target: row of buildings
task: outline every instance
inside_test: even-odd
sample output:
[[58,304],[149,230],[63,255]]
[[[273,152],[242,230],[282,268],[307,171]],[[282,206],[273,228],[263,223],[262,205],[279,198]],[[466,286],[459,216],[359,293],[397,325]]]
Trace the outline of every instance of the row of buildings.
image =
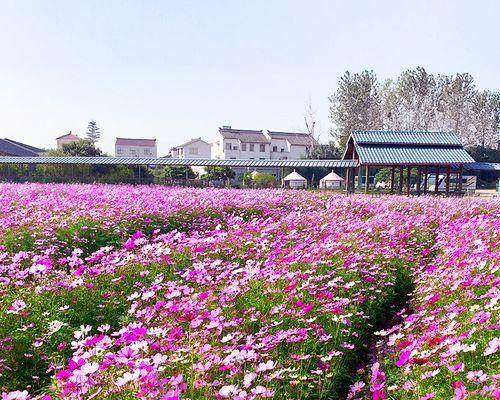
[[[309,134],[294,132],[286,132],[234,129],[229,126],[224,126],[219,129],[211,143],[200,138],[196,138],[171,149],[168,157],[190,159],[258,159],[262,160],[271,159],[300,159],[306,157],[314,146],[319,143]],[[120,157],[157,157],[156,139],[139,139],[117,138],[115,145],[115,156]]]
[[[249,159],[262,160],[277,159],[281,160],[305,158],[318,143],[311,135],[305,133],[234,129],[229,126],[222,126],[210,143],[200,138],[196,138],[172,148],[166,157],[189,159]],[[115,156],[132,158],[136,157],[147,158],[158,158],[157,139],[131,138],[116,138],[115,145]],[[0,155],[25,156],[36,156],[44,154],[46,150],[27,145],[8,139],[0,139]],[[81,138],[71,132],[56,138],[57,148],[61,149],[66,144],[81,140]]]

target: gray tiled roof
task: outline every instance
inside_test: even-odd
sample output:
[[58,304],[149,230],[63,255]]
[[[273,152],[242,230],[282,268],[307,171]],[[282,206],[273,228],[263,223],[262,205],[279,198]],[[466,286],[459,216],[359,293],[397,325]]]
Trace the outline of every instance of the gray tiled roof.
[[310,135],[306,133],[284,132],[268,131],[268,135],[273,139],[277,139],[286,140],[292,145],[313,146],[319,143]]
[[234,139],[239,140],[244,143],[270,143],[270,140],[266,137],[262,131],[252,130],[235,129],[229,128],[219,128],[220,134],[226,139]]
[[209,143],[201,139],[201,136],[200,138],[196,138],[192,139],[189,141],[180,145],[173,147],[172,150],[173,150],[177,149],[182,148],[196,142],[200,141],[208,145],[209,145]]
[[412,165],[462,164],[467,163],[475,163],[474,159],[461,147],[446,147],[440,146],[436,147],[424,146],[408,146],[372,145],[354,144],[362,164],[383,165],[399,165],[403,164]]
[[7,138],[3,139],[15,145],[17,145],[22,147],[26,149],[34,152],[39,154],[41,153],[45,153],[46,151],[45,149],[41,149],[33,146],[22,143],[11,139],[10,139]]
[[362,131],[358,130],[352,132],[352,136],[356,143],[375,144],[398,144],[429,145],[462,146],[460,139],[455,133],[451,132],[410,131],[382,131],[378,130],[370,131]]
[[134,146],[153,147],[156,145],[156,139],[144,139],[122,138],[118,138],[117,136],[116,141],[116,145]]
[[8,140],[9,139],[0,139],[0,155],[6,155],[22,157],[22,156],[27,157],[37,157],[38,153],[26,147],[20,143]]

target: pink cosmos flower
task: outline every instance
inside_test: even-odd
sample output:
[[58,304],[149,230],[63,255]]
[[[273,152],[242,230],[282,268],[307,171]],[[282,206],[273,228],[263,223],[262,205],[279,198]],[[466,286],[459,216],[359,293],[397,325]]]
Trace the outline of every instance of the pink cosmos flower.
[[8,307],[7,313],[18,314],[21,310],[25,309],[27,305],[26,304],[23,300],[19,299],[18,299],[14,301],[10,307]]
[[232,395],[237,393],[238,391],[238,386],[236,385],[224,385],[226,386],[221,387],[218,393],[219,397],[225,398],[229,398]]
[[454,397],[450,400],[462,400],[466,399],[467,395],[467,393],[466,386],[461,381],[457,381],[452,383],[452,387],[454,388]]
[[31,398],[31,397],[28,392],[29,391],[24,390],[23,391],[19,391],[5,392],[2,393],[2,400],[27,400]]
[[496,353],[500,347],[500,338],[493,338],[488,344],[483,354],[485,356],[491,355]]
[[256,378],[257,374],[253,372],[249,372],[245,374],[243,381],[243,386],[246,388],[250,387],[254,379]]
[[449,371],[454,372],[463,372],[464,370],[464,363],[462,362],[460,362],[453,365],[449,366],[448,367]]
[[273,369],[275,366],[275,365],[274,361],[270,360],[266,361],[268,362],[263,363],[259,363],[256,369],[256,372],[264,372],[264,371]]
[[412,350],[404,350],[401,354],[399,358],[396,363],[397,368],[398,367],[401,367],[409,360]]

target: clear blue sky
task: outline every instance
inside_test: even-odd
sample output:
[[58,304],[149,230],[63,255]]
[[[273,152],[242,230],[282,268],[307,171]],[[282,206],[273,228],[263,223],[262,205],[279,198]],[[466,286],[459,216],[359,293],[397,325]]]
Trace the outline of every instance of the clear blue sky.
[[280,130],[302,130],[306,103],[310,96],[322,133],[321,140],[326,142],[331,124],[328,118],[328,96],[334,92],[339,78],[345,71],[374,70],[380,79],[395,77],[405,69],[423,65],[431,73],[452,74],[458,72],[470,72],[481,89],[500,91],[500,35],[499,31],[500,1],[474,0],[382,1],[289,0],[173,1],[77,0],[45,1],[0,0],[0,135],[46,148],[55,147],[55,137],[71,131],[83,136],[88,120],[95,119],[102,130],[101,148],[112,154],[115,136],[158,138],[160,156],[166,154],[171,146],[198,136],[211,140],[218,127],[225,124],[240,128]]

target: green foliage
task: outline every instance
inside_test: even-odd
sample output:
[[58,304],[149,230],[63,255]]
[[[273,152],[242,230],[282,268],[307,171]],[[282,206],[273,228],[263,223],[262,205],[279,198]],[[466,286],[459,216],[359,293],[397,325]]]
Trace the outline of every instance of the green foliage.
[[336,93],[329,98],[331,104],[330,109],[330,116],[336,127],[334,132],[334,136],[341,149],[344,149],[350,134],[353,130],[362,129],[381,129],[382,125],[379,88],[376,76],[373,71],[365,71],[351,75],[347,70],[340,80]]
[[102,226],[102,222],[84,218],[80,218],[70,222],[66,226],[56,229],[56,242],[63,244],[59,247],[66,250],[66,254],[59,254],[68,256],[75,248],[80,248],[83,252],[81,257],[85,257],[105,246],[117,246],[121,243],[122,239],[118,231],[105,228]]
[[98,157],[104,155],[102,151],[96,147],[94,143],[89,139],[84,139],[69,143],[63,145],[62,152],[64,156],[69,156],[92,157]]
[[466,149],[467,151],[472,157],[477,162],[500,163],[500,148],[488,148],[480,146],[471,146]]
[[124,182],[134,182],[135,178],[134,171],[132,167],[124,165],[115,165],[113,166],[100,166],[103,167],[110,167],[106,173],[102,174],[99,180],[105,182],[115,183]]
[[209,168],[208,169],[208,178],[211,180],[226,180],[231,179],[235,177],[235,172],[229,167],[211,167]]
[[18,227],[11,227],[6,230],[3,234],[2,240],[0,244],[4,246],[4,250],[10,253],[15,253],[21,251],[32,251],[36,246],[36,240],[40,239],[41,235],[39,231],[36,230],[31,227],[23,226]]
[[30,170],[30,166],[26,165],[14,164],[10,165],[4,164],[0,164],[0,180],[4,178],[11,181],[22,181],[28,174]]
[[[73,353],[70,347],[74,332],[82,325],[90,325],[95,327],[106,322],[113,329],[118,329],[120,325],[127,323],[129,303],[124,299],[136,290],[137,281],[146,286],[150,284],[160,272],[171,278],[176,276],[172,266],[163,264],[148,265],[150,275],[140,276],[141,267],[130,265],[119,270],[112,274],[104,274],[86,278],[86,284],[75,288],[61,287],[52,290],[36,293],[24,288],[0,299],[0,338],[9,338],[7,346],[0,346],[0,359],[4,360],[9,369],[3,370],[0,376],[0,387],[20,387],[38,390],[49,384],[51,373],[47,371],[50,362],[63,362]],[[31,312],[21,315],[7,313],[7,307],[17,298],[23,298]],[[51,333],[49,326],[52,321],[59,321],[65,324],[60,330]],[[58,349],[58,344],[64,342],[67,346]],[[42,343],[39,347],[32,345],[37,342]],[[32,376],[38,376],[38,380],[33,380]],[[29,353],[32,357],[25,357]]]
[[[390,185],[392,172],[391,168],[380,168],[375,175],[375,182],[385,182]],[[410,184],[412,185],[417,182],[417,169],[412,167],[410,178]],[[395,188],[397,188],[399,184],[400,172],[399,167],[395,171],[394,179],[395,183]],[[403,176],[403,183],[406,184],[407,178],[407,170],[405,169]]]
[[354,74],[347,71],[340,79],[337,91],[330,98],[330,117],[335,126],[333,136],[343,149],[351,130],[374,130],[378,129],[399,130],[418,130],[453,131],[461,137],[463,143],[470,146],[478,145],[482,147],[496,148],[498,144],[498,131],[500,127],[500,95],[487,91],[480,91],[475,87],[473,77],[467,73],[459,73],[450,76],[429,74],[422,66],[402,72],[396,80],[387,79],[381,86],[372,70]]
[[188,179],[195,179],[196,175],[191,168],[182,166],[166,166],[164,167],[158,167],[153,170],[153,175],[156,179],[161,180],[171,179],[175,180]]
[[89,141],[93,144],[97,142],[100,137],[100,128],[98,128],[97,123],[94,121],[90,121],[88,124],[86,135],[87,135]]
[[313,159],[322,159],[327,160],[334,159],[332,160],[340,159],[342,156],[340,149],[336,146],[334,142],[330,141],[329,143],[325,144],[319,144],[313,147],[310,152],[308,158]]
[[253,175],[253,182],[255,183],[256,187],[269,187],[273,186],[276,182],[276,177],[269,173],[265,173],[259,172]]

